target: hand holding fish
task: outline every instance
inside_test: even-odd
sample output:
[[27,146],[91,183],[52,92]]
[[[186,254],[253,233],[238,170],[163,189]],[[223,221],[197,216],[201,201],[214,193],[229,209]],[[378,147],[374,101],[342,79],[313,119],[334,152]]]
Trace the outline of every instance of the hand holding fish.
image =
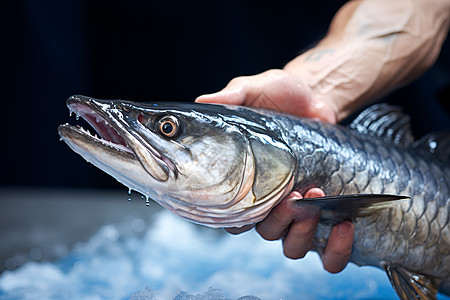
[[[256,230],[265,240],[272,240],[283,239],[283,249],[285,256],[294,259],[303,258],[312,247],[312,241],[314,236],[314,232],[320,219],[320,212],[314,207],[307,207],[295,205],[294,202],[303,198],[299,192],[292,192],[283,200],[277,205],[267,217],[256,225]],[[351,253],[354,230],[353,223],[346,221],[335,226],[328,240],[325,252],[322,256],[323,265],[326,270],[332,273],[336,273],[342,271],[348,263]],[[314,188],[305,193],[305,198],[312,198],[325,196],[324,192],[320,189]],[[250,229],[254,226],[246,227],[241,228],[227,228],[228,233],[238,234]]]
[[324,102],[315,98],[310,87],[304,83],[300,78],[283,70],[274,69],[254,76],[243,76],[232,79],[228,85],[222,90],[216,93],[201,96],[196,99],[196,102],[205,103],[217,103],[235,105],[241,105],[255,107],[266,108],[292,114],[321,120],[330,123],[335,124],[337,121],[336,113],[331,106]]
[[[369,1],[351,1],[341,8],[335,17],[326,36],[318,44],[289,62],[282,70],[270,70],[257,75],[234,78],[221,92],[198,97],[196,102],[229,104],[268,108],[336,124],[357,109],[381,94],[416,78],[433,64],[448,30],[448,2],[434,0],[432,5],[427,1],[398,1],[394,3],[386,0],[377,2]],[[257,226],[257,230],[265,239],[276,239],[285,236],[283,243],[285,255],[292,258],[302,257],[309,250],[312,235],[317,224],[317,219],[311,218],[299,221],[295,213],[303,214],[289,208],[289,200],[284,200]],[[348,221],[335,226],[332,232],[322,259],[326,269],[332,272],[338,272],[344,268],[351,250],[353,231],[353,226]],[[379,22],[378,16],[389,15],[389,22]],[[308,191],[303,195],[307,198],[316,192]],[[421,34],[409,34],[419,29]],[[432,36],[428,40],[418,36]],[[249,227],[245,227],[234,232],[241,232]],[[418,19],[423,26],[416,27]],[[432,26],[434,21],[441,26]],[[294,192],[285,199],[294,197]],[[345,233],[342,237],[338,233]]]
[[[312,242],[316,228],[320,219],[320,211],[315,207],[309,207],[294,205],[295,201],[301,200],[303,198],[301,194],[294,191],[272,210],[266,218],[256,225],[257,232],[264,238],[268,240],[283,239],[283,248],[285,256],[295,260],[304,257],[308,251],[312,249]],[[354,229],[352,222],[346,221],[335,226],[328,240],[326,249],[322,257],[322,261],[325,269],[333,274],[342,271],[348,263],[351,253]],[[313,198],[326,196],[322,189],[314,188],[309,190],[305,194],[305,198]]]
[[[283,70],[270,70],[261,74],[235,78],[222,90],[214,94],[199,96],[196,101],[206,103],[217,103],[267,108],[320,120],[331,123],[336,123],[336,114],[331,107],[321,101],[314,98],[311,89],[297,77]],[[283,238],[283,245],[284,253],[288,258],[296,259],[304,257],[311,248],[315,230],[320,218],[320,213],[312,207],[301,207],[292,205],[292,202],[303,198],[301,194],[295,191],[289,194],[282,202],[278,204],[264,220],[257,224],[256,229],[265,240],[275,240]],[[335,226],[331,234],[325,251],[322,257],[324,268],[333,273],[340,272],[345,268],[351,253],[353,238],[353,224],[347,221]],[[305,198],[321,197],[326,195],[322,190],[315,188],[305,192]],[[226,230],[234,235],[250,230],[253,226],[245,226],[241,228],[230,228]]]

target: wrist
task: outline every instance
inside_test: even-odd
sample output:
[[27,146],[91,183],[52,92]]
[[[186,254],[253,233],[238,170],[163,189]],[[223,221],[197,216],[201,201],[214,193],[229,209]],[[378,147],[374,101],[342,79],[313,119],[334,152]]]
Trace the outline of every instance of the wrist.
[[310,97],[309,113],[305,116],[321,120],[329,123],[336,124],[339,120],[339,107],[336,102],[332,101],[329,95],[325,95],[318,93],[314,86],[311,82],[307,80],[308,76],[306,76],[300,72],[295,68],[290,68],[288,64],[283,70],[285,72],[291,76],[295,77],[298,81],[302,83],[304,89],[307,89]]

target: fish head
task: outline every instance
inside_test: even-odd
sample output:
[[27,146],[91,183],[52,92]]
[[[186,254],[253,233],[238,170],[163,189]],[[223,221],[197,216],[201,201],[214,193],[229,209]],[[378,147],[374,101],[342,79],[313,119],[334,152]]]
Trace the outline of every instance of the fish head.
[[102,137],[96,137],[80,126],[61,125],[59,131],[62,138],[73,150],[120,182],[154,200],[178,215],[191,221],[213,227],[241,226],[257,222],[268,214],[270,210],[292,187],[296,163],[295,158],[289,148],[284,144],[259,132],[253,132],[252,124],[239,122],[243,118],[231,118],[233,110],[222,106],[199,104],[177,104],[170,103],[148,104],[117,100],[100,100],[83,96],[73,96],[66,101],[69,109],[89,122]]

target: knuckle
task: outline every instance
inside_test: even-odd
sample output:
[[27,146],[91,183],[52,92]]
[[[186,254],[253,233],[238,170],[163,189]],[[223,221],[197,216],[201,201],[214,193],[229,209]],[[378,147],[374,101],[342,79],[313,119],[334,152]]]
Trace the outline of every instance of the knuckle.
[[270,217],[273,223],[274,223],[278,226],[287,227],[291,224],[294,218],[292,211],[287,207],[285,203],[280,203],[281,205],[275,207],[270,214]]
[[340,245],[335,245],[329,249],[325,250],[329,253],[330,256],[335,257],[338,259],[345,260],[349,258],[351,254],[351,247]]
[[329,252],[336,256],[346,257],[351,255],[352,247],[352,240],[341,240],[341,241],[334,243],[331,245],[330,246]]
[[312,237],[316,229],[316,223],[311,219],[307,219],[305,220],[297,220],[293,222],[293,226],[291,226],[291,232],[297,236],[310,236]]
[[344,258],[347,262],[350,256],[351,256],[351,252],[352,250],[351,246],[349,247],[347,247],[339,249],[341,251],[339,252],[342,257],[344,257]]
[[345,248],[337,249],[332,249],[334,248],[328,249],[328,246],[325,254],[322,258],[324,269],[331,273],[337,273],[343,270],[346,266],[349,260],[351,253],[351,248],[349,249]]
[[290,229],[287,234],[283,240],[283,252],[286,257],[293,259],[298,259],[303,258],[306,254],[312,247],[312,237],[299,236]]
[[230,80],[229,85],[237,85],[245,83],[248,79],[248,76],[238,76],[240,77],[236,77]]

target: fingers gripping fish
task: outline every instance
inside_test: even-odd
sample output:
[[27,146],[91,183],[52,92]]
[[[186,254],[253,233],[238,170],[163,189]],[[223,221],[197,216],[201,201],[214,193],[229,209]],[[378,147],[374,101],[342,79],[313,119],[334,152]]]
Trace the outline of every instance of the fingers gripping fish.
[[299,200],[298,205],[311,204],[321,208],[321,222],[315,234],[314,246],[317,253],[323,251],[332,226],[343,220],[352,220],[356,226],[351,261],[360,265],[372,265],[385,269],[400,299],[436,299],[437,289],[450,294],[450,205],[449,192],[450,164],[448,160],[450,148],[445,146],[450,140],[447,134],[433,134],[415,142],[409,130],[409,118],[398,109],[384,105],[373,106],[360,114],[349,127],[329,124],[272,111],[242,107],[192,103],[186,104],[163,103],[149,104],[118,100],[99,100],[83,96],[73,96],[66,101],[69,109],[89,122],[102,137],[94,136],[81,127],[66,124],[59,127],[60,136],[75,152],[125,185],[156,201],[176,214],[188,220],[212,227],[232,227],[255,223],[263,219],[278,202],[293,189],[303,193],[313,187],[319,187],[328,195],[336,196]]

